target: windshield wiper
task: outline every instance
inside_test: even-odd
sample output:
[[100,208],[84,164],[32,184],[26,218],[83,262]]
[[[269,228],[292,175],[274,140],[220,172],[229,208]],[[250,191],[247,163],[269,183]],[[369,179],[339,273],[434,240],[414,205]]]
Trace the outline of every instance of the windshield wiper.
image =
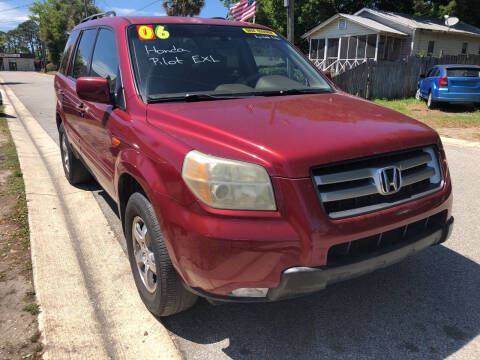
[[187,94],[182,96],[164,97],[158,97],[154,96],[148,97],[148,103],[177,102],[183,101],[188,102],[209,101],[234,99],[259,96],[280,96],[287,95],[310,94],[331,93],[332,91],[328,89],[316,89],[309,88],[305,89],[298,89],[276,90],[258,91],[245,93],[229,94],[221,94],[217,95],[201,93],[199,94]]
[[184,96],[184,100],[188,102],[204,101],[232,99],[237,97],[233,96],[217,95],[206,94],[187,94]]
[[308,94],[312,94],[329,93],[333,92],[329,89],[317,89],[307,88],[305,89],[293,89],[281,90],[257,91],[256,90],[255,95],[266,96],[278,96],[289,95]]
[[190,102],[205,101],[224,100],[242,98],[246,96],[234,94],[230,95],[222,95],[200,94],[187,94],[183,96],[167,97],[148,97],[148,103],[171,102],[176,102],[183,101]]

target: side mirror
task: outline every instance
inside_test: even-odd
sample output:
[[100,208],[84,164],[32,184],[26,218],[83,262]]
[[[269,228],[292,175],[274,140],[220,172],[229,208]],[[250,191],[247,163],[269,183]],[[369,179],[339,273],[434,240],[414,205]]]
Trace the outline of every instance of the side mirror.
[[111,104],[111,97],[109,84],[107,79],[99,77],[81,77],[77,79],[76,86],[76,91],[79,98],[86,101],[93,102],[103,103],[107,104]]
[[425,77],[425,74],[422,74],[418,77],[421,79],[425,79],[426,75]]

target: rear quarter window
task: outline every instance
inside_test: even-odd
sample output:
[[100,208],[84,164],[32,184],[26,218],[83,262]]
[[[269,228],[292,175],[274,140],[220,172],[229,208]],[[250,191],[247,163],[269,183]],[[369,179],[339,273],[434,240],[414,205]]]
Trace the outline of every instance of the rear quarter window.
[[65,74],[66,69],[68,61],[69,58],[77,36],[78,34],[78,30],[74,30],[70,35],[68,39],[63,53],[61,59],[59,70],[60,73]]
[[447,76],[450,77],[480,77],[480,69],[472,68],[450,68],[448,69],[447,70]]

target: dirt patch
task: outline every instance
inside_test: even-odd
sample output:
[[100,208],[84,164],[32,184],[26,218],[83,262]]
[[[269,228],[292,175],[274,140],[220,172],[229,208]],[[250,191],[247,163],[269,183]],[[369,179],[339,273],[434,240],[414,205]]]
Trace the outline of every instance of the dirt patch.
[[9,137],[5,119],[0,117],[0,257],[0,360],[7,359],[37,359],[41,357],[42,348],[37,320],[38,311],[33,284],[25,195],[23,182],[14,146]]
[[437,128],[438,133],[442,136],[453,138],[461,139],[465,140],[470,141],[480,142],[480,128]]

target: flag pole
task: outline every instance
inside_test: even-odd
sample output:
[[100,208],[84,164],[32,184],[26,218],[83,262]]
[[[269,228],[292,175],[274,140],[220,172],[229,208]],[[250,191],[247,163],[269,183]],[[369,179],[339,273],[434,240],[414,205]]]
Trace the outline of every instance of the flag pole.
[[253,24],[255,24],[255,14],[253,17]]

